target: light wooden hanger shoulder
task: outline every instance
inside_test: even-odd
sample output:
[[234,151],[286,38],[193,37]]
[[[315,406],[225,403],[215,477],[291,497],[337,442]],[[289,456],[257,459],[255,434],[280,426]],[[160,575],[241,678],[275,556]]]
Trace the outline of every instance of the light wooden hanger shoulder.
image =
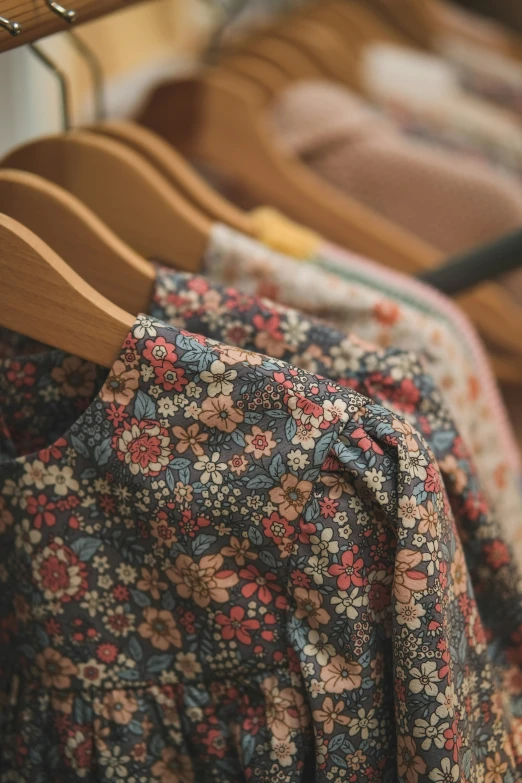
[[99,216],[115,233],[141,255],[190,271],[197,271],[209,242],[211,222],[183,197],[176,193],[169,183],[141,156],[114,140],[86,132],[74,131],[69,133],[38,139],[22,146],[7,155],[0,164],[4,168],[20,169],[40,175],[74,194]]
[[252,222],[250,216],[234,206],[209,185],[178,152],[161,137],[136,123],[120,121],[107,121],[89,128],[93,132],[108,136],[127,146],[142,156],[192,203],[212,220],[223,223],[240,232],[247,234],[252,234]]
[[0,214],[0,275],[2,282],[0,293],[0,325],[31,338],[109,368],[113,365],[134,322],[134,317],[122,310],[93,289],[35,234],[13,219]]
[[311,61],[307,54],[303,54],[297,47],[283,37],[278,35],[276,31],[268,31],[260,35],[250,36],[246,40],[237,43],[237,47],[234,47],[233,52],[236,48],[239,52],[255,54],[268,61],[278,63],[289,76],[295,73],[302,74],[302,78],[313,79],[321,75],[321,69]]
[[301,53],[307,57],[325,78],[332,79],[354,89],[358,89],[359,85],[358,53],[346,45],[336,31],[330,28],[319,20],[302,18],[297,14],[288,16],[281,24],[274,28],[273,35],[282,39],[296,47]]
[[245,51],[227,54],[220,61],[220,67],[225,70],[240,74],[249,79],[258,100],[265,102],[269,101],[273,95],[277,93],[294,81],[282,64],[270,60],[254,52]]
[[[308,53],[304,53],[295,41],[279,36],[277,31],[270,29],[260,34],[250,36],[242,41],[238,41],[232,52],[236,51],[242,54],[254,55],[264,61],[277,64],[287,78],[285,84],[281,84],[282,89],[288,82],[288,77],[312,80],[324,77],[324,71],[310,57]],[[225,52],[225,57],[220,59],[220,64],[228,60]],[[274,85],[274,89],[278,90],[278,85]]]
[[[333,32],[315,22],[307,23],[299,19],[295,22],[285,21],[276,34],[260,39],[255,48],[255,53],[263,53],[263,62],[268,61],[284,70],[287,77],[282,85],[266,78],[266,72],[255,58],[251,56],[248,62],[241,62],[239,66],[233,58],[225,61],[226,66],[237,72],[249,77],[256,83],[262,82],[268,97],[272,98],[290,83],[305,80],[334,80],[351,89],[360,91],[360,84],[358,64]],[[254,55],[254,48],[246,42],[244,51]],[[277,35],[282,39],[278,42],[285,46],[272,47],[272,39],[277,40]],[[283,62],[275,59],[284,56]]]
[[34,174],[19,170],[0,169],[0,212],[16,220],[34,233],[50,247],[73,269],[98,291],[123,309],[131,313],[146,312],[149,307],[153,292],[155,277],[153,266],[138,255],[112,232],[95,214],[73,195],[47,180]]

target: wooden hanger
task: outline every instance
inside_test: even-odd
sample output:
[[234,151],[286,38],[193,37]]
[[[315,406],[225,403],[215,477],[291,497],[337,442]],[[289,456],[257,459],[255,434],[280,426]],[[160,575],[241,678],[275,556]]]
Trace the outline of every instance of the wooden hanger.
[[[273,141],[265,118],[252,96],[250,84],[239,76],[216,69],[198,79],[164,83],[151,94],[137,121],[152,129],[187,156],[223,167],[249,189],[260,203],[268,203],[339,245],[379,261],[386,265],[413,276],[443,261],[441,253],[384,218],[375,214],[326,183]],[[501,287],[493,283],[485,283],[472,292],[462,296],[459,301],[483,334],[505,351],[521,358],[522,309],[515,304]]]
[[433,17],[429,9],[429,3],[424,0],[368,0],[367,4],[385,23],[391,27],[404,39],[404,43],[409,42],[410,44],[428,51],[434,51],[434,37],[436,30]]
[[[289,41],[283,37],[278,36],[274,28],[260,34],[251,35],[242,40],[238,40],[230,50],[232,57],[238,52],[242,54],[254,55],[265,61],[275,63],[287,77],[294,77],[298,73],[300,78],[312,80],[324,76],[322,69],[291,40]],[[220,64],[227,61],[228,49],[219,60]]]
[[[291,24],[286,20],[276,32],[267,33],[255,44],[245,40],[243,60],[238,63],[233,57],[225,59],[222,65],[252,79],[255,83],[262,83],[268,98],[272,98],[291,82],[302,80],[335,80],[352,89],[360,90],[358,67],[341,42],[331,31],[315,22],[306,22],[299,19]],[[271,79],[265,68],[266,61],[285,72],[285,77],[278,80]],[[247,53],[251,54],[247,62],[245,58]]]
[[262,103],[268,103],[272,97],[293,82],[294,78],[286,72],[283,65],[262,56],[256,52],[245,51],[233,53],[223,57],[219,62],[221,69],[242,75],[248,79],[256,99]]
[[7,155],[0,164],[4,168],[22,169],[42,176],[74,194],[99,216],[115,233],[141,255],[190,272],[198,271],[210,238],[211,222],[183,197],[178,194],[150,164],[135,152],[114,140],[83,131],[75,131],[35,140],[19,147]]
[[[283,40],[297,48],[318,70],[321,77],[335,80],[353,89],[359,89],[358,63],[358,53],[346,45],[341,36],[333,29],[329,27],[316,18],[303,18],[298,14],[289,16],[273,29],[272,35]],[[298,78],[306,78],[305,75]]]
[[221,56],[219,60],[220,69],[224,68],[248,78],[257,94],[261,90],[258,97],[263,103],[269,103],[272,98],[298,79],[323,79],[324,75],[320,68],[313,62],[308,55],[302,53],[296,43],[276,38],[272,35],[268,34],[254,40],[248,39],[237,43],[235,47]]
[[[353,45],[359,44],[359,49],[374,41],[403,44],[408,43],[408,39],[382,18],[366,1],[352,0],[348,3],[341,0],[325,0],[324,8],[334,12],[337,17],[335,28],[344,39],[351,41]],[[317,13],[321,13],[321,6],[317,6]],[[311,13],[316,10],[316,8],[312,8]]]
[[73,195],[47,180],[34,174],[19,170],[0,169],[0,212],[16,220],[32,231],[50,247],[73,269],[98,291],[123,309],[131,313],[147,312],[152,298],[155,279],[154,267],[138,255],[112,232],[95,214]]
[[251,234],[253,229],[250,216],[235,206],[211,187],[179,153],[161,137],[144,127],[129,121],[106,121],[90,127],[87,130],[115,139],[146,159],[162,176],[176,188],[194,205],[213,221],[222,223],[242,233]]
[[35,234],[12,218],[0,214],[0,275],[2,282],[0,290],[0,325],[19,333],[108,368],[112,367],[134,322],[134,317],[107,300],[90,286]]
[[398,268],[415,266],[418,255],[427,252],[424,243],[326,183],[292,155],[284,152],[271,135],[268,124],[251,89],[251,83],[239,75],[216,69],[203,78],[166,82],[153,92],[137,118],[138,122],[151,129],[182,151],[187,157],[224,167],[246,185],[261,203],[271,204],[339,244]]

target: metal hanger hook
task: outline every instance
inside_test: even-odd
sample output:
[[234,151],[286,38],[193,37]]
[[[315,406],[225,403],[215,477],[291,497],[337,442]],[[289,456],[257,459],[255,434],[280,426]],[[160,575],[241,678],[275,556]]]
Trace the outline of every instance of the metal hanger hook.
[[92,82],[94,95],[95,119],[98,123],[105,119],[106,115],[106,106],[104,84],[104,75],[101,60],[91,47],[86,44],[84,40],[71,30],[66,32],[69,40],[79,54],[87,64]]
[[77,14],[74,10],[65,8],[58,3],[53,0],[45,0],[46,4],[49,8],[54,13],[62,19],[69,24],[75,22]]
[[17,22],[12,22],[8,19],[0,15],[0,28],[6,30],[10,35],[14,37],[20,35],[22,31],[22,26]]
[[61,103],[62,125],[63,130],[67,132],[71,129],[72,125],[71,120],[70,97],[70,90],[68,81],[66,76],[63,72],[47,55],[37,44],[31,43],[30,48],[43,65],[48,68],[58,81],[60,89]]

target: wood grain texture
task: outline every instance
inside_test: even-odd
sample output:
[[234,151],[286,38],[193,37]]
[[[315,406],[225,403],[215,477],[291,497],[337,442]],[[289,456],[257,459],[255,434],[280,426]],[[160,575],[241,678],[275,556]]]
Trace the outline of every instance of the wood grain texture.
[[111,138],[83,131],[74,131],[67,134],[40,138],[15,149],[0,162],[2,168],[21,169],[45,178],[73,194],[96,214],[119,237],[143,257],[160,260],[164,263],[189,272],[198,272],[210,239],[211,221],[174,189],[166,179],[144,158],[129,148]]
[[28,172],[4,169],[0,173],[0,213],[15,219],[39,237],[91,286],[123,310],[133,314],[148,311],[152,297],[155,281],[155,273],[152,265],[139,256],[103,223],[95,214],[73,195],[47,180]]
[[[14,38],[6,31],[0,28],[0,52],[2,52],[22,46],[47,36],[71,28],[68,24],[51,10],[44,0],[0,0],[0,16],[7,18],[10,22],[18,22],[22,27],[22,33]],[[60,3],[68,10],[73,10],[77,13],[74,28],[87,21],[119,11],[145,0],[70,0]]]
[[0,276],[2,280],[2,306],[0,310],[0,325],[69,353],[110,368],[120,353],[124,342],[135,319],[93,289],[38,237],[15,220],[0,214]]

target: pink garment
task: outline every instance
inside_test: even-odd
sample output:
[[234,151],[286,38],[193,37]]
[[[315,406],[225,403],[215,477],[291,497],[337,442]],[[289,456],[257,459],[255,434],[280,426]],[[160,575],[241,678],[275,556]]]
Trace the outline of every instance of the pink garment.
[[281,142],[320,175],[355,198],[448,254],[458,253],[522,226],[522,189],[518,182],[478,161],[465,159],[451,152],[430,148],[427,144],[403,137],[390,122],[378,115],[366,104],[343,87],[329,82],[299,82],[285,90],[277,99],[271,110],[272,123]]

